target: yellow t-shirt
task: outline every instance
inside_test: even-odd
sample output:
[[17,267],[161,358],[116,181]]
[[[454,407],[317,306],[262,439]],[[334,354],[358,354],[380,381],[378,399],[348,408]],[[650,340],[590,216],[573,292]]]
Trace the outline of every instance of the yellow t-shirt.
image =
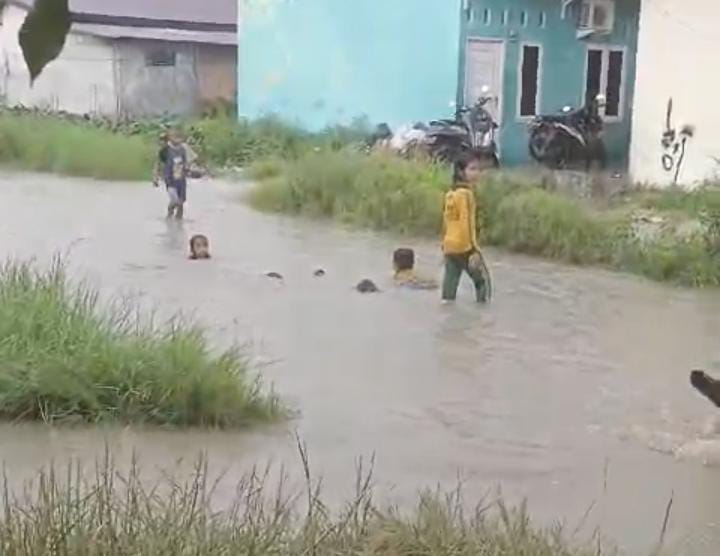
[[459,187],[448,192],[445,197],[443,220],[443,233],[442,246],[444,254],[463,254],[478,249],[476,234],[476,212],[474,195],[471,189],[464,187]]
[[418,277],[413,270],[405,270],[401,271],[397,271],[394,276],[395,285],[402,287],[407,287],[411,289],[437,289],[439,285],[435,282],[436,281]]

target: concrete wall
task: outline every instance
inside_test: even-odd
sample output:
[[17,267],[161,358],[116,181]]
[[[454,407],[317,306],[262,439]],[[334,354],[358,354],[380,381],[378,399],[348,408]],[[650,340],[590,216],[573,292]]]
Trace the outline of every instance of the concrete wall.
[[[116,40],[117,58],[116,79],[121,115],[135,117],[150,115],[170,114],[170,115],[191,113],[198,107],[199,89],[195,66],[195,45],[172,43],[161,43],[156,41]],[[145,55],[158,48],[166,48],[175,52],[175,65],[165,67],[149,66]]]
[[253,118],[272,113],[314,130],[334,123],[350,123],[354,118],[365,117],[376,123],[384,121],[392,126],[412,121],[433,119],[451,113],[449,105],[456,98],[460,0],[271,0],[241,0],[240,15],[238,109],[241,116]]
[[18,32],[26,16],[26,11],[13,6],[7,6],[3,12],[0,30],[0,94],[8,104],[48,108],[80,114],[91,113],[114,114],[117,108],[114,90],[113,55],[112,44],[104,40],[92,37],[71,34],[67,39],[66,46],[59,58],[49,64],[31,88],[29,76],[18,41]]
[[675,167],[669,171],[663,170],[661,158],[664,153],[660,140],[665,126],[668,99],[672,97],[674,106],[671,124],[678,129],[684,124],[695,125],[696,136],[688,142],[686,156],[679,175],[679,183],[691,185],[710,179],[717,179],[718,165],[714,158],[720,156],[720,105],[718,98],[720,87],[720,64],[717,59],[720,48],[720,3],[716,0],[643,0],[640,25],[637,78],[631,156],[631,172],[634,180],[657,185],[666,185],[673,182]]
[[[464,14],[460,68],[461,98],[464,88],[465,42],[472,37],[496,39],[503,42],[505,54],[503,70],[501,149],[504,163],[517,164],[529,163],[527,121],[519,118],[520,58],[523,44],[541,45],[540,80],[538,113],[557,113],[566,105],[577,107],[584,102],[587,50],[589,45],[604,45],[626,47],[623,114],[619,121],[607,121],[605,127],[605,137],[609,159],[617,165],[625,165],[630,143],[634,73],[640,0],[617,0],[614,31],[610,34],[593,36],[585,40],[578,40],[573,10],[577,4],[571,6],[566,18],[562,19],[561,0],[468,0],[468,6],[473,12]],[[484,9],[490,9],[490,24],[485,24]],[[525,25],[521,23],[520,13],[524,11],[527,17]],[[544,20],[544,25],[540,25],[541,13]],[[505,24],[503,13],[508,10]]]
[[198,45],[196,62],[199,87],[199,93],[201,101],[212,101],[220,99],[226,101],[234,102],[236,98],[237,86],[237,48],[233,46],[205,45]]

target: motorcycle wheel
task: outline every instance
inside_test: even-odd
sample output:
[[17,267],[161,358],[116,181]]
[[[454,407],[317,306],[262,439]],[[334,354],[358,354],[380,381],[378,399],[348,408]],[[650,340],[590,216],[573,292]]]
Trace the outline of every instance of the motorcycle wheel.
[[601,171],[605,170],[607,162],[606,148],[602,139],[600,138],[596,138],[590,141],[586,149],[586,167],[587,171],[596,170]]
[[454,145],[446,144],[442,144],[432,149],[431,154],[432,159],[438,162],[449,164],[453,164],[459,157],[463,150]]

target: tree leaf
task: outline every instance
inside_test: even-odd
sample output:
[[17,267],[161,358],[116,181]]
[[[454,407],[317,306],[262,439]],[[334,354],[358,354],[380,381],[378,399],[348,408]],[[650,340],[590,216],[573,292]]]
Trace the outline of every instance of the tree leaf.
[[19,33],[19,41],[32,83],[41,73],[48,63],[57,58],[63,48],[71,23],[68,0],[36,0],[33,9],[28,13]]

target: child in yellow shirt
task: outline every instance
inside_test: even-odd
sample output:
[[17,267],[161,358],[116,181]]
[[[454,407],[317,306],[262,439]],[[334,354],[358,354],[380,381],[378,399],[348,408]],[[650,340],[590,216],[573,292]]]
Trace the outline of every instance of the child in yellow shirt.
[[443,215],[443,230],[442,245],[445,261],[445,270],[442,291],[443,301],[455,301],[462,273],[466,272],[474,283],[477,302],[486,303],[489,298],[489,276],[477,243],[476,204],[472,187],[478,180],[482,170],[482,166],[477,156],[469,154],[455,162],[452,188],[445,196]]

